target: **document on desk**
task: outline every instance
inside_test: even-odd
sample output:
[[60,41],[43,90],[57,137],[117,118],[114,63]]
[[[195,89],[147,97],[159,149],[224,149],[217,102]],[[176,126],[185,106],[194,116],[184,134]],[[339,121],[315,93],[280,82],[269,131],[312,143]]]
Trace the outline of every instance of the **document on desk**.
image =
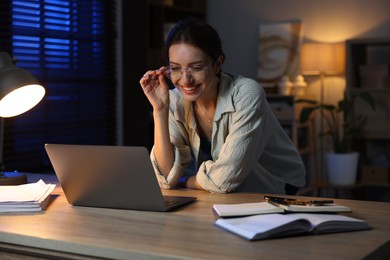
[[[346,206],[335,204],[333,202],[329,203],[323,203],[319,205],[311,203],[305,204],[286,204],[269,201],[265,202],[246,203],[230,204],[213,204],[213,211],[220,217],[231,217],[244,216],[264,214],[290,212],[301,213],[315,212],[316,213],[330,212],[334,213],[339,212],[350,212],[353,210]],[[292,202],[303,202],[298,200]]]
[[230,217],[245,216],[262,214],[279,213],[283,213],[284,209],[271,204],[267,202],[256,202],[254,203],[249,203],[227,204],[214,204],[213,207],[214,212],[220,217]]
[[335,214],[321,214],[301,213],[277,214],[269,214],[235,218],[221,218],[215,221],[216,226],[249,240],[258,240],[275,238],[298,235],[320,234],[329,233],[355,231],[372,229],[366,221],[346,216]]
[[45,209],[49,200],[51,192],[55,189],[55,184],[46,184],[44,181],[40,180],[38,182],[20,185],[0,186],[0,213],[7,212],[24,212],[41,211]]

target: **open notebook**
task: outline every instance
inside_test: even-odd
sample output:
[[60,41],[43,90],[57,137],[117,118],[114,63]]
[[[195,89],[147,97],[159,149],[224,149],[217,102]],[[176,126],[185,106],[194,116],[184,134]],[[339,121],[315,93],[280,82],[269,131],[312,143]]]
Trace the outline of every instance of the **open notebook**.
[[77,145],[55,144],[45,144],[45,148],[67,199],[70,204],[77,206],[82,206],[138,210],[159,211],[168,211],[194,201],[196,197],[181,197],[163,196],[157,181],[150,159],[148,151],[145,147],[113,146]]

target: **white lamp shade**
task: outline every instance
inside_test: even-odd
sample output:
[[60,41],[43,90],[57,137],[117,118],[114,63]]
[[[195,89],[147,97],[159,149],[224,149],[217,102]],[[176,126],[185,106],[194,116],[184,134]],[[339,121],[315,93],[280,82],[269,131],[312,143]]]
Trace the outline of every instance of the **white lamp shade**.
[[343,74],[345,70],[345,47],[344,43],[306,43],[301,46],[300,65],[302,74],[320,73],[331,74]]
[[24,86],[12,91],[0,100],[0,117],[11,117],[19,115],[31,109],[41,101],[45,94],[45,89],[41,85],[33,84]]
[[14,65],[10,56],[5,52],[0,52],[0,117],[11,117],[19,115],[31,109],[41,101],[45,94],[45,90],[39,83],[31,73]]

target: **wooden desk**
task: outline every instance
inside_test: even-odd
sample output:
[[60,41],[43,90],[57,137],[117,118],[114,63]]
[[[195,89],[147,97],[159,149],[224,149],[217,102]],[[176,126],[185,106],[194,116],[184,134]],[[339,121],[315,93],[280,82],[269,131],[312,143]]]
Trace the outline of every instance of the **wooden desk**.
[[122,259],[179,258],[216,259],[333,259],[361,259],[390,239],[390,203],[346,200],[335,200],[339,203],[353,208],[353,213],[346,214],[366,220],[374,229],[366,231],[320,235],[294,237],[250,242],[213,226],[215,216],[211,210],[213,203],[232,203],[255,202],[262,198],[262,194],[212,194],[204,191],[186,190],[163,191],[168,195],[190,195],[199,198],[196,202],[175,212],[163,213],[79,207],[73,207],[68,204],[60,186],[53,193],[54,199],[45,212],[33,214],[14,214],[0,215],[0,251],[18,254],[18,259],[24,255],[35,255],[41,257],[53,256],[76,259],[97,258]]

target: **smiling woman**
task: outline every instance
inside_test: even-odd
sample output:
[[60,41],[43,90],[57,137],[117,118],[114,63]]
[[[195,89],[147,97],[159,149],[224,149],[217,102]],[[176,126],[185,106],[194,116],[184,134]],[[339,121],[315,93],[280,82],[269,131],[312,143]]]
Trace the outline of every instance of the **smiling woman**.
[[[225,57],[218,33],[210,25],[194,19],[189,19],[180,22],[169,32],[166,44],[168,66],[155,70],[147,71],[140,80],[140,84],[153,109],[153,114],[155,130],[154,143],[151,153],[151,157],[156,175],[162,188],[170,188],[181,186],[222,193],[239,191],[287,194],[295,194],[304,183],[305,170],[298,152],[289,138],[272,113],[261,86],[254,80],[222,72],[222,67]],[[171,80],[175,88],[170,91],[165,76]]]

